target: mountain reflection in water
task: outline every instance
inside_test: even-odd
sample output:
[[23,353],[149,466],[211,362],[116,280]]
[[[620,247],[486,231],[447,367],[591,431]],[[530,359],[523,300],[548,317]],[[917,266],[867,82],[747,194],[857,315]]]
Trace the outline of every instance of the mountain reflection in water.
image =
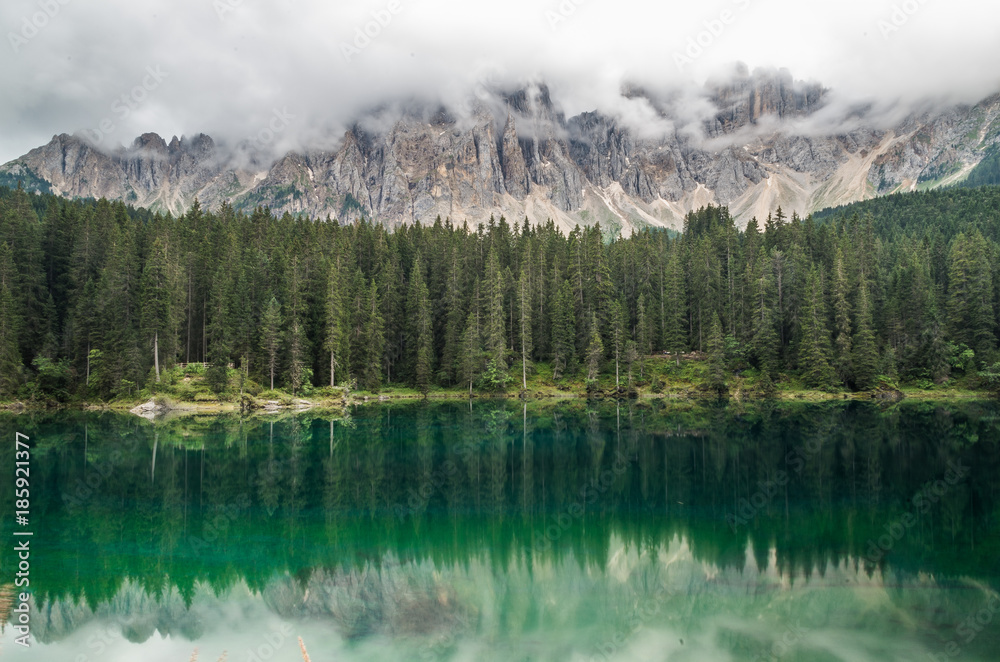
[[[836,660],[991,659],[1000,646],[998,578],[998,407],[988,403],[906,403],[885,409],[858,403],[698,407],[572,402],[528,404],[508,402],[372,405],[338,418],[309,414],[277,418],[189,417],[150,423],[132,416],[69,412],[0,418],[4,433],[24,432],[37,442],[32,457],[34,659],[187,659],[196,646],[204,658],[301,660],[297,637],[307,642],[312,660],[442,659],[511,660]],[[0,651],[22,657],[7,627]],[[2,448],[3,467],[13,466],[13,448]],[[14,507],[7,493],[0,495],[6,512]],[[7,517],[0,534],[11,540]]]

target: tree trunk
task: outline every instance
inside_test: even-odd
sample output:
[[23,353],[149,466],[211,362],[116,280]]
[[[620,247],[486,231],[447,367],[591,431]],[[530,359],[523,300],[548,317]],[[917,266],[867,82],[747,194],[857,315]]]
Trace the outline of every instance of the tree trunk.
[[160,364],[159,360],[158,339],[158,332],[154,332],[154,360],[156,379],[157,383],[160,383]]
[[189,270],[188,304],[187,307],[187,323],[186,346],[186,352],[185,363],[191,363],[191,341],[192,327],[193,305],[193,301],[191,275]]
[[331,351],[330,358],[330,369],[331,371],[330,386],[333,387],[335,386],[335,365],[334,352]]

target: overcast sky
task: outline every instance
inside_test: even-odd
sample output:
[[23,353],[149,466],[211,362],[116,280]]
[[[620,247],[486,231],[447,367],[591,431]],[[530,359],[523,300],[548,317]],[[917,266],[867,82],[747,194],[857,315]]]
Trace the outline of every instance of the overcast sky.
[[798,79],[820,82],[844,98],[912,101],[927,98],[974,102],[1000,89],[1000,3],[978,0],[843,0],[820,2],[797,0],[731,0],[644,2],[633,0],[510,0],[488,3],[442,0],[375,0],[360,2],[297,0],[5,0],[0,6],[4,43],[0,45],[0,163],[47,142],[55,134],[88,130],[105,145],[128,144],[140,133],[153,130],[166,138],[203,132],[231,143],[273,126],[279,149],[316,144],[338,134],[364,107],[417,94],[454,102],[466,97],[481,77],[501,83],[544,79],[567,115],[594,109],[619,111],[621,82],[626,79],[657,89],[696,84],[742,60],[748,67],[786,67]]

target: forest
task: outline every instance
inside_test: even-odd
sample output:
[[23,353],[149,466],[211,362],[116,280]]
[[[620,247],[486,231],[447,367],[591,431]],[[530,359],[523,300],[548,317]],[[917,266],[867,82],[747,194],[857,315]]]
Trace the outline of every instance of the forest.
[[0,188],[0,399],[101,400],[130,397],[157,381],[175,364],[205,363],[211,389],[224,396],[247,389],[282,389],[295,394],[340,384],[373,392],[391,384],[501,392],[521,389],[536,366],[550,366],[553,380],[644,384],[644,364],[652,355],[695,356],[707,364],[706,390],[725,394],[731,374],[753,376],[767,391],[793,381],[820,390],[869,390],[882,380],[931,387],[958,376],[977,375],[984,385],[996,382],[1000,268],[1000,187],[986,187],[892,196],[805,218],[776,211],[740,230],[726,207],[709,206],[687,215],[682,233],[647,229],[627,237],[608,237],[598,225],[562,233],[552,222],[535,226],[499,218],[474,228],[445,221],[388,229],[376,223],[277,216],[267,209],[206,211],[197,202],[180,218],[103,200],[72,200]]

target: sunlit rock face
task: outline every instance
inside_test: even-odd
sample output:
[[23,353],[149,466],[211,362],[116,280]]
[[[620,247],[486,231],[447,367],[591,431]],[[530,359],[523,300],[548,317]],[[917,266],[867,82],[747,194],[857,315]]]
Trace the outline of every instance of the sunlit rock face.
[[261,204],[275,211],[348,221],[364,215],[391,226],[446,218],[475,225],[499,215],[541,223],[550,219],[563,228],[594,224],[625,233],[644,227],[680,227],[685,213],[709,203],[728,205],[742,225],[755,216],[761,221],[778,206],[802,214],[879,195],[946,185],[962,180],[1000,138],[1000,95],[974,105],[931,110],[890,122],[864,108],[837,109],[822,86],[795,82],[787,72],[741,72],[730,79],[708,84],[696,101],[624,85],[622,98],[645,112],[644,121],[593,112],[566,118],[543,84],[496,94],[496,104],[474,103],[463,112],[413,105],[389,116],[383,109],[361,119],[329,150],[304,149],[275,157],[262,154],[252,142],[223,147],[204,135],[167,141],[155,134],[142,134],[132,145],[111,151],[91,145],[84,137],[63,135],[0,168],[6,180],[72,197],[105,197],[180,215],[196,199],[212,209],[225,202],[248,211]]

